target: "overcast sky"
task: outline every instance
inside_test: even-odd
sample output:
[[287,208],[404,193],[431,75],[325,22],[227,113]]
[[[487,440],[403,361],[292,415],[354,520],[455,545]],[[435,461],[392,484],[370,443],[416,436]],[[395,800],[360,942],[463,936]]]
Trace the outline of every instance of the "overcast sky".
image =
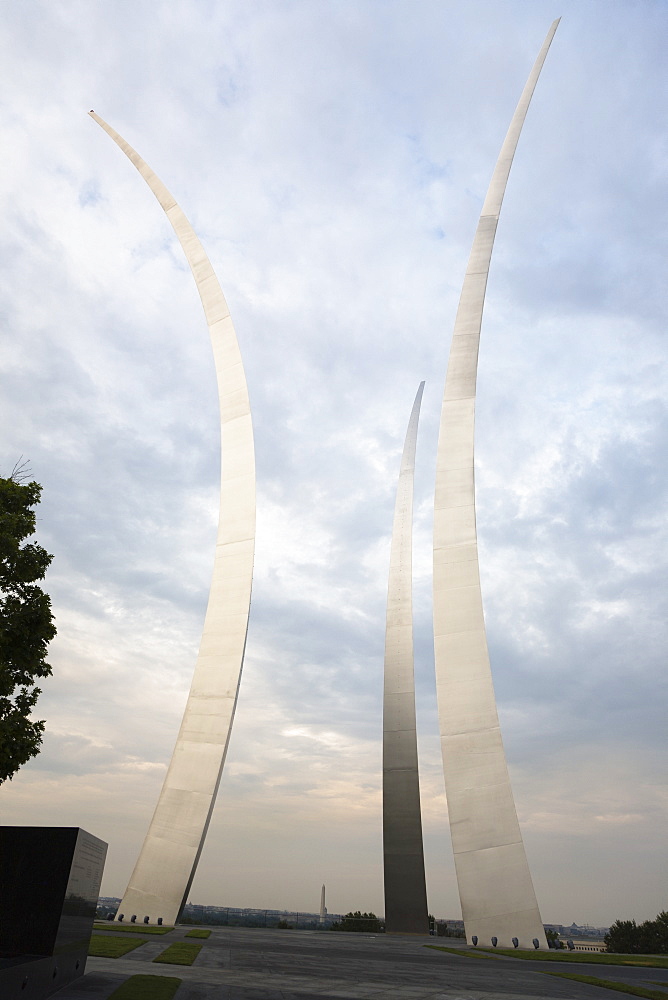
[[148,2],[2,2],[0,309],[3,322],[0,473],[24,455],[44,489],[37,538],[55,556],[46,581],[59,627],[37,716],[48,721],[42,753],[0,790],[4,823],[80,825],[110,843],[102,893],[121,896],[150,820],[185,704],[204,615],[216,532],[219,465],[218,408],[210,343],[195,287],[166,217],[132,165],[86,114],[93,107],[138,150],[178,199],[210,255],[231,309],[247,372],[257,449],[258,531],[249,638],[235,725],[217,805],[190,898],[197,903],[316,910],[324,881],[329,909],[382,911],[381,704],[385,604],[393,507],[403,438],[417,385],[427,379],[416,458],[415,629],[418,724],[429,905],[437,917],[460,917],[447,820],[436,714],[431,623],[431,532],[436,435],[452,325],[471,242],[494,163],[520,92],[552,20],[563,16],[530,109],[508,185],[489,282],[480,353],[476,468],[482,583],[493,672],[517,807],[544,921],[604,925],[619,917],[649,918],[668,906],[666,742],[668,353],[665,320],[666,197],[666,3],[648,0],[455,2],[444,0],[251,0]]

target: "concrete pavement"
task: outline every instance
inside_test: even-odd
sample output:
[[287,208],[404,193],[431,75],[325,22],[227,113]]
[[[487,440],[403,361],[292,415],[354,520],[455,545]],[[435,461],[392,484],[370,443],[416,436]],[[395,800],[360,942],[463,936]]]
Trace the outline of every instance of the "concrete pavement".
[[[178,928],[164,937],[154,938],[121,959],[89,958],[85,977],[55,995],[55,1000],[106,1000],[125,979],[135,974],[178,977],[183,980],[174,1000],[357,1000],[539,1000],[620,1000],[622,994],[545,975],[543,971],[567,971],[562,964],[524,961],[499,957],[479,958],[461,957],[423,947],[437,940],[432,938],[230,927],[213,929],[193,967],[153,964],[151,960],[175,940],[184,939],[189,927]],[[581,964],[567,970],[622,982],[650,983],[665,982],[668,991],[668,970],[609,967]],[[438,939],[438,943],[461,948],[461,942]]]

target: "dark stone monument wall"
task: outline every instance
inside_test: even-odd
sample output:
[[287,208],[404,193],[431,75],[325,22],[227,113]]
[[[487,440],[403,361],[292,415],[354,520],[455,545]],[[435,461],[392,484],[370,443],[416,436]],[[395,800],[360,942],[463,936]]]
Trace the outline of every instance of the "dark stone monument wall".
[[3,999],[42,1000],[84,973],[86,960],[107,849],[107,844],[79,828],[0,827],[0,995]]

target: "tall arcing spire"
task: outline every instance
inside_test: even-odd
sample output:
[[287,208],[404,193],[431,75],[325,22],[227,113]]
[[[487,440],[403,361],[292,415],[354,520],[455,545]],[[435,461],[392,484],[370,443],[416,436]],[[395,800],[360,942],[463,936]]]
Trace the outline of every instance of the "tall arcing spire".
[[422,381],[417,391],[406,435],[400,470],[393,526],[388,591],[384,673],[383,750],[383,831],[384,853],[385,921],[387,933],[429,933],[422,835],[416,732],[412,606],[412,526],[414,471],[418,421],[424,385]]
[[471,251],[456,318],[442,408],[437,459],[434,534],[434,638],[439,718],[449,818],[462,911],[469,942],[474,935],[487,946],[494,936],[502,946],[510,947],[513,937],[528,948],[536,938],[542,948],[547,946],[516,814],[498,720],[486,640],[479,575],[474,492],[474,417],[478,348],[486,285],[495,234],[508,176],[530,101],[559,20],[552,24],[517,106],[493,174]]
[[158,177],[118,133],[91,110],[90,115],[105,130],[134,164],[163,208],[183,248],[199,292],[211,338],[219,391],[221,444],[221,485],[219,522],[210,595],[194,675],[175,749],[146,838],[118,912],[128,921],[134,916],[140,921],[175,923],[185,903],[206,835],[226,755],[238,695],[248,624],[254,553],[255,525],[255,463],[250,407],[242,360],[226,301],[204,249],[178,204]]

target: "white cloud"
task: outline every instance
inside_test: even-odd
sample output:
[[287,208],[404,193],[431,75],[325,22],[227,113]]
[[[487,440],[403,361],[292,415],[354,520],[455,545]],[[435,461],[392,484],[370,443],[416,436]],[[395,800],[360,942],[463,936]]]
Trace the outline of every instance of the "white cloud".
[[[257,563],[246,669],[219,802],[192,894],[202,902],[315,909],[324,879],[330,909],[383,909],[380,826],[380,699],[388,542],[401,445],[417,384],[427,378],[416,471],[415,590],[417,690],[430,908],[440,916],[457,916],[437,734],[430,646],[431,495],[440,398],[457,296],[482,198],[515,101],[554,12],[547,3],[317,2],[309,0],[151,5],[30,1],[6,8],[0,42],[3,73],[0,268],[2,470],[25,454],[44,489],[38,537],[56,556],[47,580],[59,629],[38,714],[49,722],[44,752],[0,791],[6,823],[80,823],[111,842],[103,891],[121,894],[151,814],[185,701],[203,617],[215,536],[218,450],[214,373],[196,292],[165,218],[134,171],[85,113],[92,106],[126,136],[172,189],[209,250],[232,310],[247,372],[256,433],[259,491]],[[665,767],[666,358],[663,253],[665,172],[654,115],[665,103],[663,12],[649,1],[630,6],[568,0],[513,165],[492,267],[481,349],[477,438],[477,480],[485,607],[506,745],[544,918],[602,923],[624,915],[653,916],[666,800],[659,792]]]

